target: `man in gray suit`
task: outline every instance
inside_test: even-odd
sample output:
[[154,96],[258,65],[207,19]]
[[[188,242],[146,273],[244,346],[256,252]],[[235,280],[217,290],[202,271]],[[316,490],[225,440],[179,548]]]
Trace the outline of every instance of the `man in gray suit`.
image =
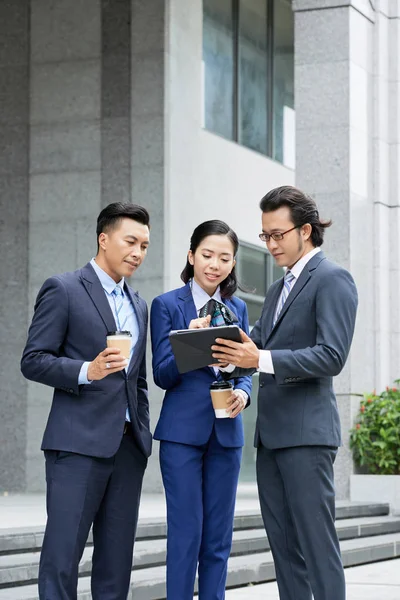
[[345,582],[335,524],[334,462],[341,439],[339,415],[331,378],[344,368],[353,336],[357,306],[357,291],[352,277],[345,269],[327,260],[320,248],[323,242],[324,230],[332,223],[321,221],[314,200],[294,187],[284,186],[271,191],[259,202],[262,213],[262,231],[260,235],[279,267],[287,267],[285,276],[269,288],[261,315],[251,333],[251,339],[242,332],[242,344],[219,339],[213,351],[220,364],[229,364],[224,370],[229,372],[228,378],[259,371],[258,413],[255,437],[257,452],[257,480],[262,514],[274,559],[281,600],[311,600],[312,594],[315,600],[345,600]]

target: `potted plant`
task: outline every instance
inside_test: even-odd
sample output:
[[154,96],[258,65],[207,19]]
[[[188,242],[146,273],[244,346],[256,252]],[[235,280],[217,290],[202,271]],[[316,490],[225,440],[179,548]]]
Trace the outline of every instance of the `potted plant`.
[[351,499],[359,501],[385,501],[390,503],[392,508],[395,512],[400,511],[400,393],[399,385],[400,380],[396,380],[396,387],[388,388],[379,395],[375,393],[366,394],[360,404],[359,410],[354,427],[350,430],[350,445],[356,465],[362,469],[366,474],[356,474],[351,476]]

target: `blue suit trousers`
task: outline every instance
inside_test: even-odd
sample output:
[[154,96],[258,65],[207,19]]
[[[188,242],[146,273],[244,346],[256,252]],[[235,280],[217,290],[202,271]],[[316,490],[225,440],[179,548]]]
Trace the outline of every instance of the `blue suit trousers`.
[[227,572],[227,563],[231,549],[235,501],[242,452],[242,448],[228,448],[221,446],[213,429],[210,439],[205,445],[197,446],[165,441],[160,442],[160,462],[167,503],[168,540],[167,545],[167,600],[192,600],[197,566],[198,574],[199,600],[223,600],[225,596],[225,587]]

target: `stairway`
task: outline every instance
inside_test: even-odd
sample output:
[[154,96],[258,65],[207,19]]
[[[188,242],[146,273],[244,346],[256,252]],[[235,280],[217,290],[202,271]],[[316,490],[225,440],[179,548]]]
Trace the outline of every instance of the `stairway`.
[[[389,516],[388,504],[338,503],[336,525],[341,543],[343,562],[346,567],[393,558],[400,557],[400,517]],[[37,585],[38,564],[43,536],[43,528],[27,528],[10,530],[0,530],[0,600],[38,600]],[[241,511],[235,517],[234,537],[231,557],[229,562],[227,588],[269,581],[275,578],[272,558],[259,511]],[[161,600],[165,598],[165,545],[166,528],[165,521],[157,519],[144,519],[139,522],[132,574],[129,600]],[[79,600],[90,600],[91,540],[90,538],[80,564]]]

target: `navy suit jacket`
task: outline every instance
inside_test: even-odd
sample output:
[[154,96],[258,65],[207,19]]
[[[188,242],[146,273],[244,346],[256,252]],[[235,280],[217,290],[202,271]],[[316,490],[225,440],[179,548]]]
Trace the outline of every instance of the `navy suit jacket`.
[[[255,445],[272,449],[308,445],[340,446],[341,442],[340,422],[337,404],[333,388],[333,377],[341,372],[347,359],[354,331],[358,300],[356,287],[352,276],[343,268],[327,260],[323,253],[319,252],[307,263],[294,285],[274,326],[273,319],[283,284],[282,278],[272,284],[267,294],[261,316],[251,332],[251,337],[259,349],[270,349],[275,374],[260,373],[258,403],[258,414],[255,437]],[[231,376],[252,372],[246,369],[235,369]]]
[[137,444],[146,457],[150,456],[152,439],[149,429],[149,415],[145,357],[147,324],[148,319],[146,303],[126,283],[124,290],[129,296],[136,313],[139,326],[139,337],[127,371],[122,371],[86,385],[78,385],[78,378],[83,362],[93,360],[106,346],[106,333],[117,328],[112,312],[101,284],[89,262],[85,267],[76,271],[55,276],[46,280],[38,294],[33,318],[21,363],[22,374],[27,378],[54,388],[53,401],[42,443],[42,449],[62,450],[97,457],[111,457],[117,452],[122,438],[127,404],[132,420],[132,426]]
[[[183,374],[179,374],[169,340],[169,334],[171,330],[188,328],[190,321],[198,317],[189,283],[181,288],[173,290],[154,298],[151,309],[151,334],[153,354],[153,375],[156,384],[166,391],[159,420],[154,435],[155,439],[194,445],[202,445],[208,441],[214,426],[219,443],[225,447],[242,447],[244,442],[242,414],[235,418],[216,419],[209,391],[210,385],[216,378],[215,371],[209,367],[202,368]],[[223,302],[238,316],[240,327],[248,333],[248,322],[247,307],[241,299],[234,297]],[[235,388],[240,388],[248,393],[250,404],[251,384],[251,376],[243,376],[234,380]]]

